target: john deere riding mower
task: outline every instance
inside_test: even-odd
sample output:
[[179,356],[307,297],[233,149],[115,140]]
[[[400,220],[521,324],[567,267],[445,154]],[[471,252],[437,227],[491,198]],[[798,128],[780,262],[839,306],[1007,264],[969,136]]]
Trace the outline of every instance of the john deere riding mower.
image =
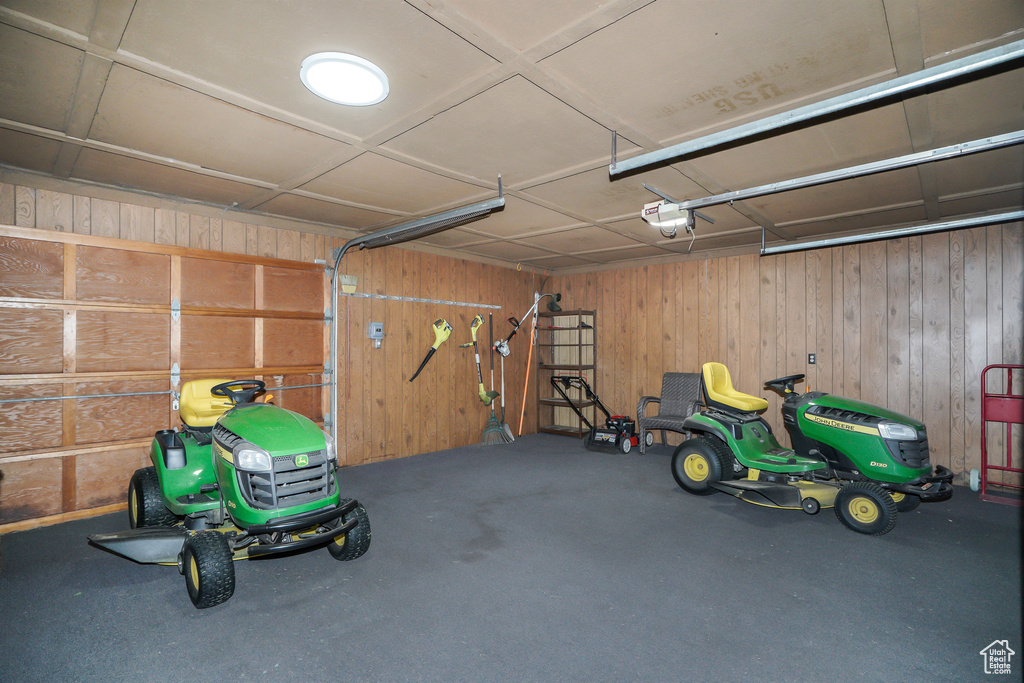
[[923,501],[939,501],[951,498],[953,473],[947,468],[930,464],[925,424],[913,418],[867,403],[818,392],[797,393],[793,387],[805,375],[792,375],[765,382],[765,386],[783,395],[782,418],[794,448],[781,447],[767,422],[758,413],[769,407],[766,400],[734,390],[727,368],[719,363],[705,363],[702,375],[703,408],[683,424],[694,436],[677,447],[672,459],[672,472],[677,483],[690,494],[707,495],[720,491],[758,505],[816,513],[822,508],[833,507],[839,520],[852,531],[877,536],[893,530],[899,512],[910,512]]
[[337,457],[333,439],[305,416],[255,399],[265,394],[265,383],[257,380],[198,380],[184,384],[179,403],[183,429],[157,431],[150,448],[151,466],[135,471],[128,489],[130,531],[88,536],[91,542],[137,562],[173,565],[183,574],[190,599],[196,608],[207,608],[226,601],[233,594],[235,579],[233,561],[324,545],[337,560],[352,560],[366,553],[372,534],[365,509],[355,500],[341,498],[336,471]]

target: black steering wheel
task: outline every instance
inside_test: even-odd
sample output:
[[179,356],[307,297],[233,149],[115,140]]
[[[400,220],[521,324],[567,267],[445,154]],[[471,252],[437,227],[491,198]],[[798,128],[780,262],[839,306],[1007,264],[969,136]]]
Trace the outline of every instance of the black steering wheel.
[[222,383],[216,385],[209,390],[212,395],[226,397],[235,404],[248,403],[252,402],[255,396],[263,392],[265,388],[265,382],[258,380],[250,379],[252,380],[235,380]]
[[795,382],[805,379],[805,374],[796,374],[771,380],[764,383],[765,387],[774,390],[783,395],[790,393],[794,393],[794,388]]

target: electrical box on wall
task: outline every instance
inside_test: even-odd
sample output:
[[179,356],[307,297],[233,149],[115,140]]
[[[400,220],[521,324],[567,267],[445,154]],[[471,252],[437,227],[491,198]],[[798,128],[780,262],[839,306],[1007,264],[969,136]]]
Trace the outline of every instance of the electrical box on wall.
[[369,339],[374,340],[374,347],[378,349],[381,348],[382,340],[384,336],[383,327],[383,323],[379,322],[369,322],[368,325],[367,334]]

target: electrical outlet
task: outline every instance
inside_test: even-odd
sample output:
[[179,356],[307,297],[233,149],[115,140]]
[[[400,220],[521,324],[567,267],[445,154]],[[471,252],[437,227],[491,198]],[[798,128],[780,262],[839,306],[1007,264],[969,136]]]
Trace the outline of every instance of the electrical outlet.
[[812,365],[816,364],[816,354],[814,353],[809,353],[808,356],[808,364]]

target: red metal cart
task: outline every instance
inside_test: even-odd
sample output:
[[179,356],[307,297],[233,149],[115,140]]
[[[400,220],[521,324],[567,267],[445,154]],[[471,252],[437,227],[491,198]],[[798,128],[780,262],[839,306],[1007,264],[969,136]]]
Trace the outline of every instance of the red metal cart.
[[[1015,492],[1019,494],[1024,487],[1017,483],[989,482],[989,471],[995,471],[1015,473],[1024,476],[1024,468],[1013,466],[1013,424],[1024,424],[1024,394],[1014,392],[1013,385],[1014,373],[1018,373],[1018,391],[1024,365],[992,364],[982,370],[981,385],[982,402],[981,407],[981,449],[980,496],[982,500],[1020,506],[1024,505],[1024,500],[1018,497],[988,493],[988,486],[994,486],[1006,493]],[[987,447],[987,427],[989,422],[1005,423],[1006,430],[1005,437],[1006,452],[1003,465],[989,463]],[[986,382],[989,371],[997,369],[1006,370],[1005,393],[989,393]]]

